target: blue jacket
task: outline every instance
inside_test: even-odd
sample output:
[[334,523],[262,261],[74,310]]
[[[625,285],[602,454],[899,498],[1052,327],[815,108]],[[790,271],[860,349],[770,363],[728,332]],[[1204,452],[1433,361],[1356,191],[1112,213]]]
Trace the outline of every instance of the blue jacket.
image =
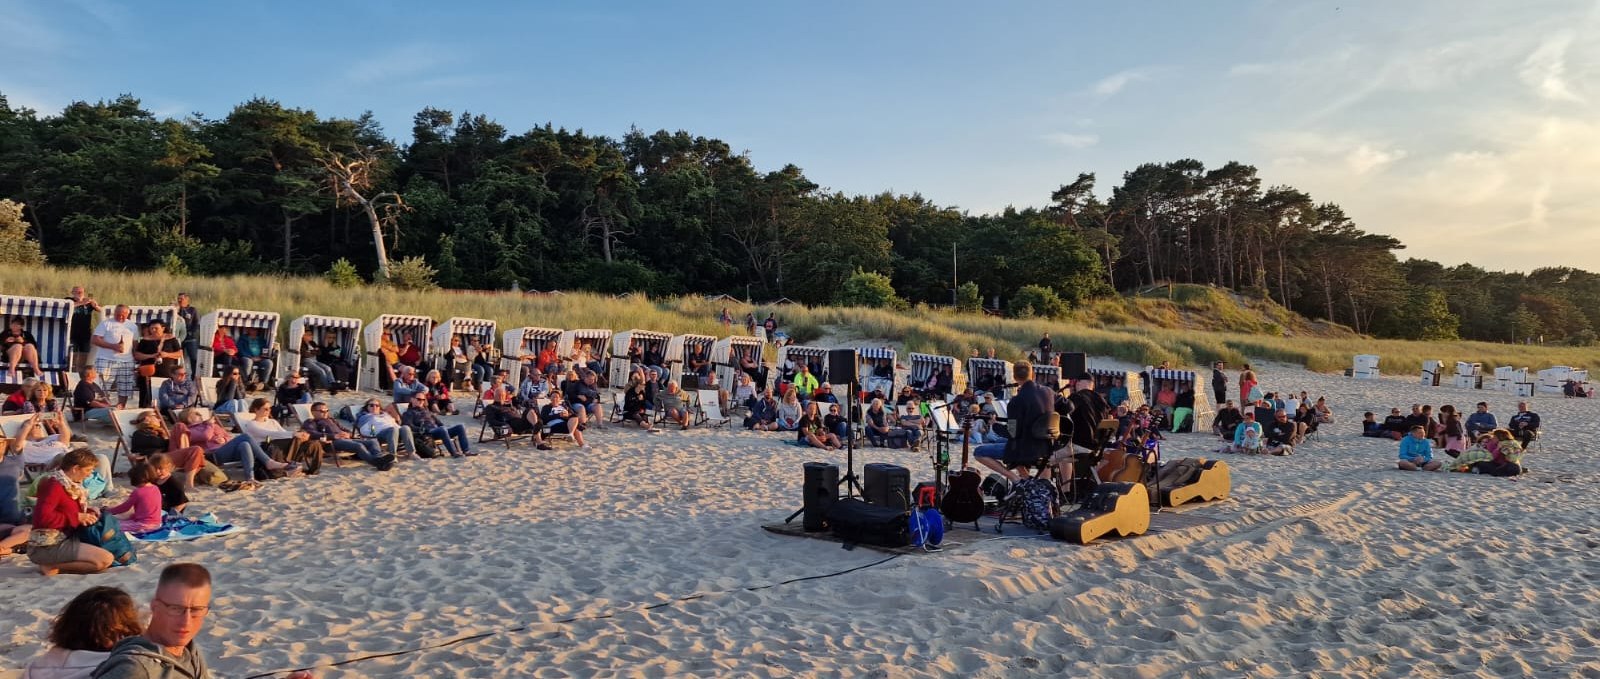
[[1475,436],[1480,433],[1490,431],[1498,427],[1497,421],[1494,415],[1488,412],[1473,412],[1466,417],[1465,426],[1469,435]]
[[1400,440],[1398,459],[1419,462],[1424,464],[1432,461],[1432,442],[1425,438],[1419,439],[1408,434]]
[[1257,422],[1241,422],[1236,428],[1233,441],[1235,445],[1243,445],[1245,440],[1245,434],[1247,430],[1253,430],[1255,434],[1255,439],[1259,442],[1262,438],[1262,426]]

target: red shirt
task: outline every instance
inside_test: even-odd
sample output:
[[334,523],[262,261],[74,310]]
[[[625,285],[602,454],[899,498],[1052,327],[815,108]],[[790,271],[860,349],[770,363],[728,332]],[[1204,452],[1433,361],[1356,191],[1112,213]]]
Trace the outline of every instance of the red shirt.
[[36,529],[51,529],[67,531],[81,526],[78,515],[85,510],[70,497],[58,481],[48,477],[40,482],[36,503],[32,519],[32,526]]
[[538,354],[535,367],[542,373],[547,371],[548,367],[557,360],[557,354],[555,350],[552,346],[548,345]]
[[237,354],[237,347],[232,337],[220,329],[214,335],[212,348],[215,352],[231,356]]

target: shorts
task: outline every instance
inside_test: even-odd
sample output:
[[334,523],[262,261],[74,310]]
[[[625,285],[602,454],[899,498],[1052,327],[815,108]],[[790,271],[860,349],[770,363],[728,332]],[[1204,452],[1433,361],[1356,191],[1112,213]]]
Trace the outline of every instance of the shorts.
[[570,432],[568,424],[566,421],[560,421],[550,425],[548,429],[549,433],[554,434],[569,434]]
[[58,456],[65,453],[70,449],[69,445],[61,441],[59,435],[50,435],[40,439],[28,442],[23,446],[22,457],[25,464],[32,465],[41,465],[48,464]]
[[95,366],[101,380],[102,387],[109,393],[115,393],[121,398],[125,400],[132,397],[137,387],[135,379],[135,364],[127,361],[111,361],[103,359],[96,359]]
[[1003,443],[997,443],[995,444],[984,444],[972,449],[972,453],[973,457],[999,460],[1003,459],[1007,445]]
[[77,551],[81,541],[74,535],[70,535],[51,547],[37,547],[30,545],[27,554],[29,561],[37,565],[47,566],[69,562],[77,560]]

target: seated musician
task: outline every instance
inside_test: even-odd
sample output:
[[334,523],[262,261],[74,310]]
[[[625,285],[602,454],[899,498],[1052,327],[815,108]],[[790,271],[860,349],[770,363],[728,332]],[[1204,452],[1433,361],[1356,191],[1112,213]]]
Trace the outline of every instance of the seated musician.
[[1016,394],[1008,403],[1009,429],[1013,436],[1004,443],[992,443],[979,446],[972,451],[977,461],[984,466],[1002,475],[1009,481],[1015,483],[1024,477],[1014,469],[1024,469],[1051,456],[1054,448],[1054,440],[1034,437],[1034,425],[1038,419],[1055,410],[1056,396],[1052,391],[1034,382],[1032,365],[1022,361],[1013,366],[1013,378],[1019,383]]

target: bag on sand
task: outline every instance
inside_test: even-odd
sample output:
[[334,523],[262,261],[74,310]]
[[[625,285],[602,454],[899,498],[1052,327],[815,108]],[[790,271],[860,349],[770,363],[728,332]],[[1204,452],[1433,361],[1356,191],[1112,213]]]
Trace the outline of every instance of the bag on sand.
[[204,485],[217,486],[227,481],[228,477],[222,469],[208,459],[196,473],[194,482],[198,485]]
[[1053,482],[1049,480],[1027,478],[1018,482],[1014,491],[1019,498],[1022,524],[1026,527],[1041,531],[1048,530],[1053,511],[1056,493]]

